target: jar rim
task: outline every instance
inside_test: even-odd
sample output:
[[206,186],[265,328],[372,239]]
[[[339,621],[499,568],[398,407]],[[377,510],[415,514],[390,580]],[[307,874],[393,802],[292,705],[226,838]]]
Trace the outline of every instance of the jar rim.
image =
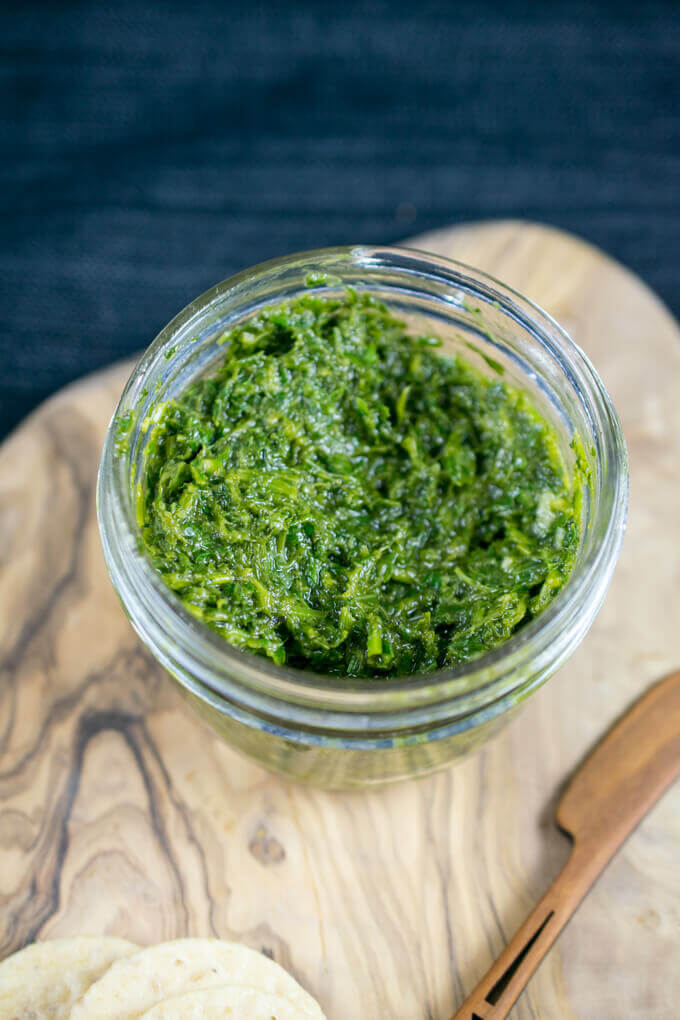
[[[100,467],[97,491],[98,516],[106,560],[114,584],[135,629],[173,674],[193,679],[219,697],[236,700],[266,714],[284,703],[287,717],[296,716],[302,725],[318,724],[322,715],[329,726],[372,726],[371,718],[409,715],[409,725],[417,725],[421,715],[431,721],[435,705],[445,712],[468,712],[495,702],[526,682],[525,666],[532,662],[532,672],[552,673],[568,656],[575,643],[566,640],[576,630],[580,641],[594,618],[606,592],[621,547],[626,521],[628,488],[627,451],[619,419],[601,379],[587,356],[551,316],[523,295],[488,274],[459,261],[406,247],[361,245],[317,249],[268,260],[221,281],[188,304],[160,332],[138,361],[120,398],[107,432]],[[191,614],[164,582],[140,548],[132,491],[123,456],[117,452],[116,425],[121,415],[135,406],[151,369],[187,334],[193,335],[227,294],[235,300],[257,279],[294,267],[327,272],[349,264],[371,272],[389,271],[418,288],[418,279],[429,279],[456,293],[463,282],[482,300],[492,303],[538,335],[577,386],[594,430],[598,464],[603,463],[609,475],[594,504],[594,518],[601,533],[598,543],[589,549],[550,604],[504,643],[465,663],[421,674],[359,680],[277,665],[263,657],[236,648]]]

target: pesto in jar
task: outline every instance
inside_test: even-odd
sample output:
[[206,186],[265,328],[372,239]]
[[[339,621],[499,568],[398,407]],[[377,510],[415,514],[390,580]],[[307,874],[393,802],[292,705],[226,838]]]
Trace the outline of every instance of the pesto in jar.
[[264,310],[224,336],[224,357],[212,375],[192,382],[178,398],[157,406],[151,418],[138,503],[143,546],[154,567],[191,613],[235,646],[299,668],[364,678],[428,671],[467,661],[503,642],[546,607],[570,575],[579,543],[582,471],[566,472],[554,427],[539,415],[527,395],[496,377],[488,379],[462,358],[441,355],[436,336],[414,336],[380,301],[351,291],[335,297],[311,293]]

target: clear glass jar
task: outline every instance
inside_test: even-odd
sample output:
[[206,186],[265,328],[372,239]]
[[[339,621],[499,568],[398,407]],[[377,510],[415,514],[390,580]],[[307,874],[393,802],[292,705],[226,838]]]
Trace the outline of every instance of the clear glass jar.
[[[328,787],[348,787],[404,778],[429,771],[475,749],[507,722],[523,701],[563,663],[584,637],[604,598],[621,546],[625,524],[628,484],[626,448],[619,421],[600,379],[583,353],[547,314],[520,295],[475,269],[421,252],[399,248],[349,247],[307,252],[270,261],[223,281],[194,301],[166,326],[140,359],[125,388],[106,437],[98,483],[98,515],[106,561],[113,583],[134,628],[197,710],[225,740],[262,765],[290,777]],[[267,305],[303,293],[312,274],[318,292],[333,293],[347,286],[374,294],[417,330],[428,330],[442,337],[444,353],[458,350],[487,373],[499,362],[508,380],[528,390],[539,410],[556,424],[566,462],[573,463],[572,439],[579,436],[593,477],[583,503],[583,536],[572,576],[547,609],[505,643],[470,663],[418,676],[357,681],[286,668],[234,648],[191,615],[154,570],[140,547],[133,492],[143,462],[148,430],[145,424],[157,403],[177,395],[220,356],[219,335]],[[125,415],[127,443],[117,443],[118,423]]]

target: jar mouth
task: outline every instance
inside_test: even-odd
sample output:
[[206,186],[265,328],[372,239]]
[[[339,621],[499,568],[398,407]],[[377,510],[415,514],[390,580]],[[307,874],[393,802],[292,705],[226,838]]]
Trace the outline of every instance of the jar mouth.
[[[533,302],[487,274],[456,261],[408,248],[352,246],[314,250],[264,262],[217,284],[186,306],[159,334],[139,360],[123,391],[105,439],[97,488],[98,515],[106,561],[116,590],[135,629],[169,670],[201,696],[201,692],[259,708],[286,703],[286,715],[331,714],[338,725],[369,725],[371,717],[409,714],[413,726],[421,715],[431,721],[434,706],[468,712],[490,704],[525,684],[529,674],[544,679],[558,668],[586,633],[603,600],[621,548],[626,521],[628,486],[627,451],[619,420],[603,384],[588,358],[554,319]],[[364,273],[400,297],[427,292],[434,315],[437,308],[458,307],[469,298],[500,310],[514,329],[522,331],[543,348],[540,353],[575,395],[590,434],[580,437],[588,446],[593,476],[588,530],[570,577],[547,607],[509,639],[479,657],[458,665],[420,674],[360,680],[287,667],[229,645],[221,636],[195,618],[164,582],[141,549],[131,481],[131,453],[122,453],[117,438],[117,424],[126,413],[142,418],[141,406],[148,398],[149,380],[183,379],[183,386],[201,367],[200,357],[173,367],[178,351],[213,327],[219,316],[217,309],[231,306],[233,322],[263,305],[299,293],[311,273],[323,274],[326,281],[363,288]]]

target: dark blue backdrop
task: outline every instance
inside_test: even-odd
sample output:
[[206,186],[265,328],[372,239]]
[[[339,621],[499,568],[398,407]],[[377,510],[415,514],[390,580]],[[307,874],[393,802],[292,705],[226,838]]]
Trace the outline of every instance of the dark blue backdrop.
[[680,8],[678,4],[504,3],[328,3],[128,2],[21,3],[0,15],[2,228],[0,259],[0,435],[51,391],[80,374],[141,348],[184,303],[217,280],[248,264],[291,250],[337,243],[393,240],[413,232],[478,217],[517,216],[547,221],[580,233],[632,266],[680,312]]

